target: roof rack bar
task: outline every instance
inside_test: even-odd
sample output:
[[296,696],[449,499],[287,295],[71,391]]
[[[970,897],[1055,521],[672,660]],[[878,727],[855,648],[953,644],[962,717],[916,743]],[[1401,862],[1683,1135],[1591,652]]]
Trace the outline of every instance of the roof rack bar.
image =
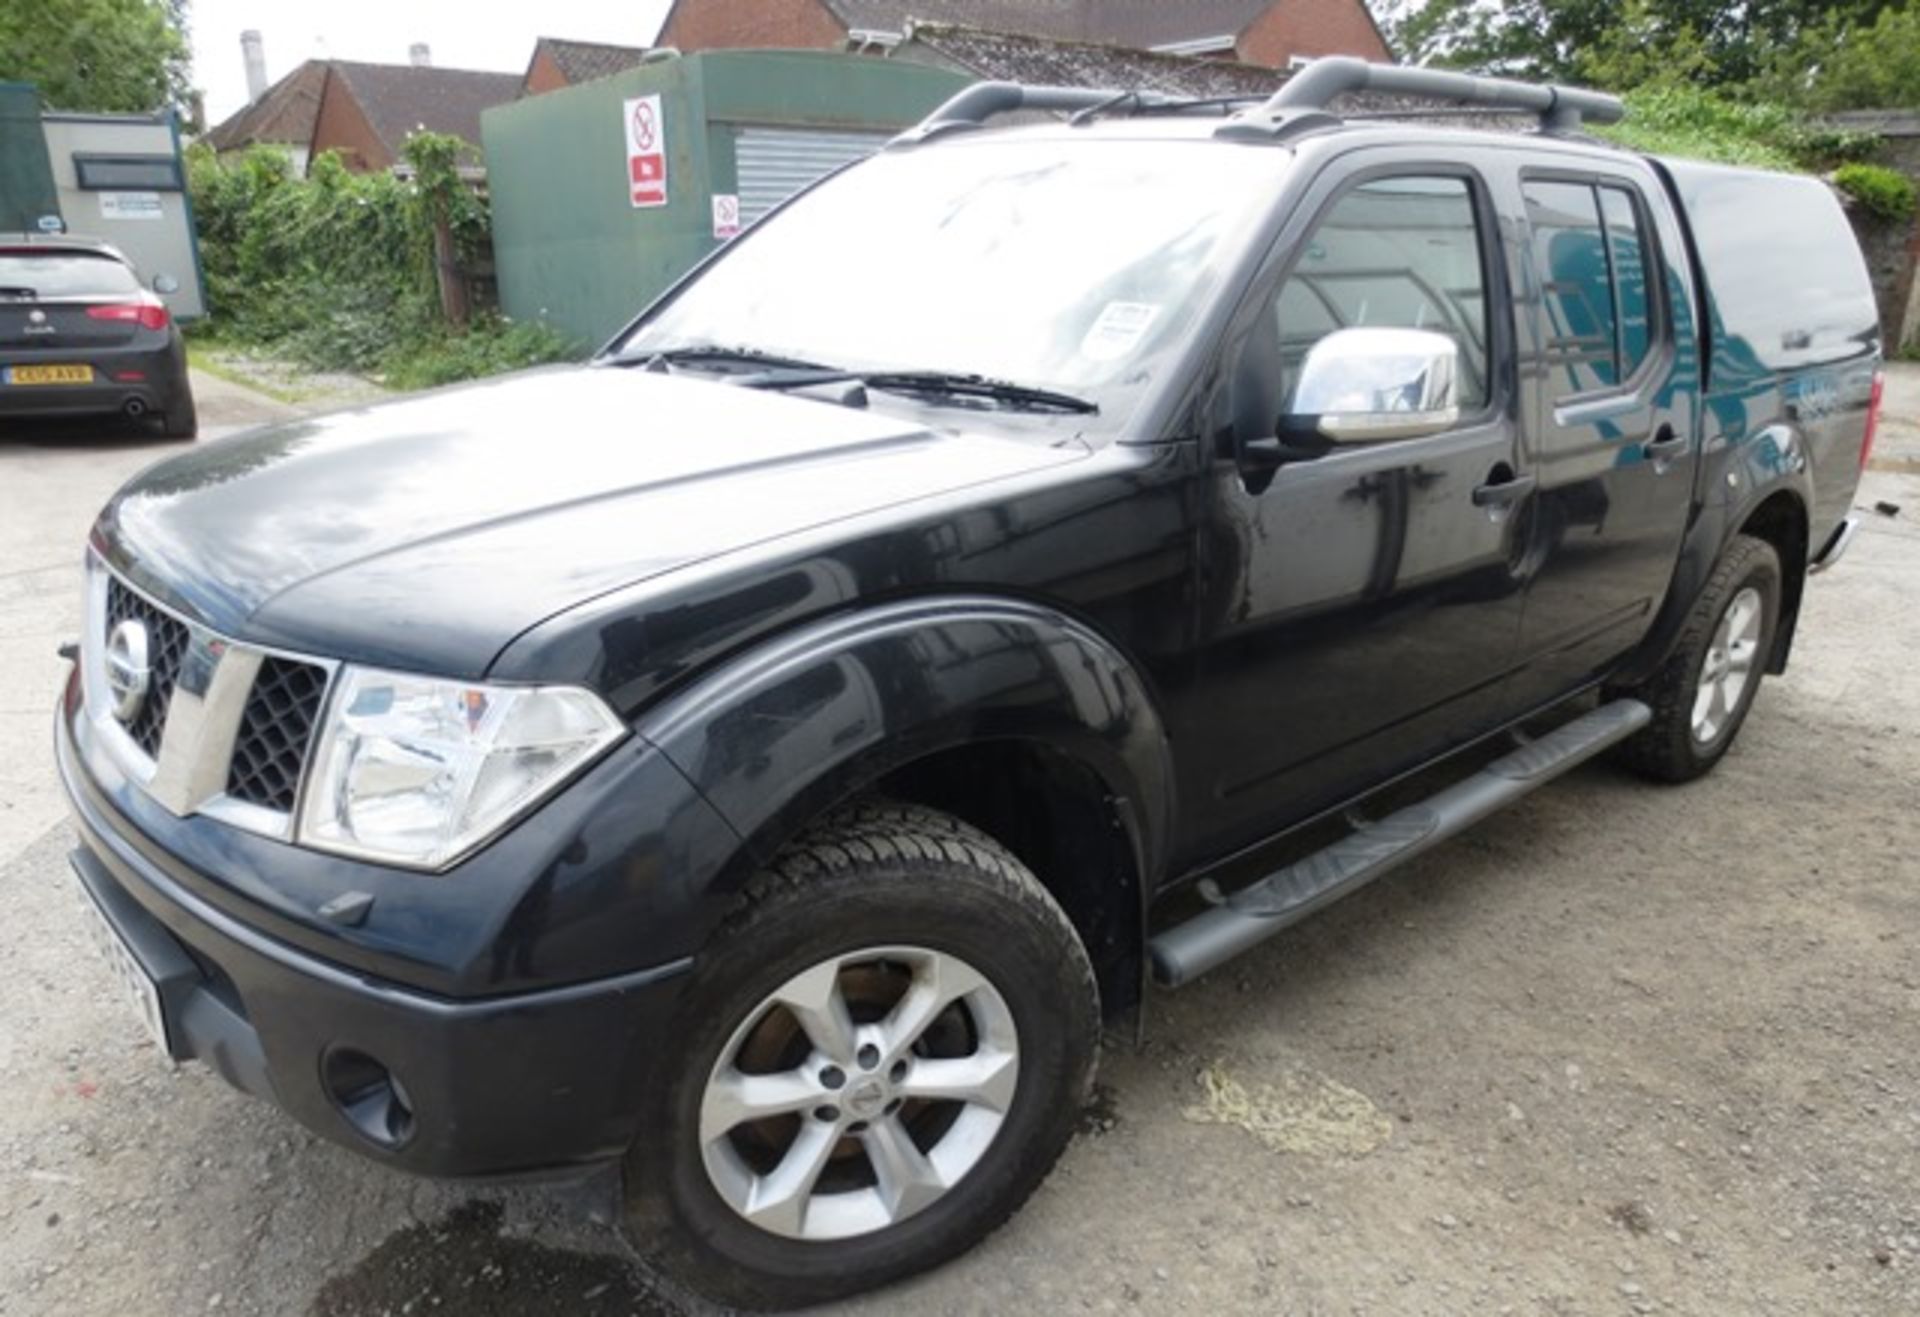
[[1271,115],[1290,110],[1325,110],[1338,95],[1364,90],[1536,112],[1547,131],[1574,131],[1585,121],[1612,123],[1623,119],[1626,108],[1617,97],[1579,88],[1537,84],[1431,69],[1372,63],[1349,56],[1318,58],[1294,74],[1263,108]]
[[893,139],[893,145],[917,142],[940,133],[979,126],[992,116],[1025,110],[1067,113],[1100,107],[1136,94],[1147,104],[1163,98],[1159,93],[1145,92],[1132,93],[1122,89],[1024,85],[1001,81],[977,82],[961,90],[926,116],[919,124]]

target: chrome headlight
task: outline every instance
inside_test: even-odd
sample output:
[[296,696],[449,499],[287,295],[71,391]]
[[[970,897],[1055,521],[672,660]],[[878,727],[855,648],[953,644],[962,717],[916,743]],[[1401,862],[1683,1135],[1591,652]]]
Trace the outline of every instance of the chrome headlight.
[[576,687],[508,687],[422,677],[347,666],[341,669],[312,760],[296,835],[298,844],[374,861],[425,869],[441,869],[483,844],[549,795],[626,731],[597,695]]

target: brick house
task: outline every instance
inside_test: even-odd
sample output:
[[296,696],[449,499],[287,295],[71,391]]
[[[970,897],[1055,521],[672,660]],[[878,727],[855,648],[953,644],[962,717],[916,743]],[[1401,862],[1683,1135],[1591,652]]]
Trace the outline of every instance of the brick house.
[[531,96],[622,72],[643,62],[647,53],[645,48],[542,37],[537,40],[535,49],[522,80],[522,95]]
[[[395,168],[408,135],[418,129],[454,135],[478,147],[482,110],[515,100],[520,94],[523,75],[433,67],[423,46],[414,48],[414,63],[393,65],[334,60],[308,60],[271,86],[259,86],[251,103],[206,133],[205,140],[222,154],[262,144],[285,148],[303,174],[309,161],[325,151],[336,151],[347,168],[361,173]],[[250,83],[266,81],[250,64]]]
[[1344,54],[1389,61],[1392,53],[1364,0],[1041,0],[751,0],[673,0],[657,42],[687,51],[732,47],[891,48],[906,38],[915,19],[1065,41],[1167,51],[1279,68],[1319,55]]

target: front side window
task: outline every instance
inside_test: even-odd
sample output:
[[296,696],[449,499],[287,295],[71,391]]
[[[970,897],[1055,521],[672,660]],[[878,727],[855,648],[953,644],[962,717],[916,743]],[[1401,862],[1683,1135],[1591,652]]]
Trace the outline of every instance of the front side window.
[[1118,426],[1143,391],[1164,375],[1198,315],[1222,285],[1224,240],[1274,196],[1290,160],[1284,152],[1256,153],[1227,143],[1093,140],[1066,145],[1057,140],[962,142],[881,153],[803,196],[753,230],[615,348],[622,357],[700,346],[739,347],[843,370],[966,372],[1074,393],[1100,405],[1089,427]]
[[1340,198],[1314,227],[1270,308],[1278,334],[1282,398],[1289,398],[1301,364],[1315,343],[1337,329],[1360,327],[1412,328],[1441,332],[1454,340],[1460,352],[1458,401],[1464,410],[1475,411],[1488,401],[1487,299],[1476,210],[1468,183],[1459,177],[1403,176],[1360,183]]

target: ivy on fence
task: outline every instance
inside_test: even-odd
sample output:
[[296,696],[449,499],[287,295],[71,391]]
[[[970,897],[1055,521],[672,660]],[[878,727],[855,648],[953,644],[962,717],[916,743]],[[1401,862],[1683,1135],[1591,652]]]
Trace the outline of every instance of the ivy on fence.
[[484,266],[491,248],[486,206],[457,172],[464,144],[442,134],[416,133],[405,148],[409,175],[349,172],[331,152],[312,160],[306,179],[295,177],[286,153],[263,147],[226,161],[202,146],[189,153],[188,170],[216,336],[224,341],[263,348],[312,368],[381,374],[398,387],[418,387],[575,355],[574,345],[546,325],[511,325],[490,310],[471,311],[464,272]]

